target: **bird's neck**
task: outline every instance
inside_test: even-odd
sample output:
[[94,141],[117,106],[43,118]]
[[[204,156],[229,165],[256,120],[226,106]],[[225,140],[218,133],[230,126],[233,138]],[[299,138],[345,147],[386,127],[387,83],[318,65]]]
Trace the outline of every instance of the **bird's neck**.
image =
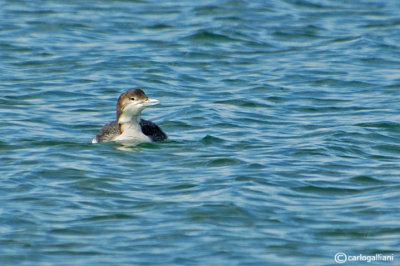
[[141,112],[130,113],[128,112],[124,112],[118,115],[117,120],[119,124],[128,123],[138,123],[138,122],[140,119]]
[[140,113],[139,113],[132,115],[127,115],[123,113],[122,113],[119,118],[118,121],[119,126],[121,133],[122,133],[128,130],[131,131],[140,131],[141,133],[141,129],[139,123],[140,117]]
[[140,119],[140,116],[134,116],[129,120],[124,120],[118,119],[120,134],[115,140],[119,141],[140,142],[150,142],[151,140],[150,138],[143,133],[141,127],[139,123]]

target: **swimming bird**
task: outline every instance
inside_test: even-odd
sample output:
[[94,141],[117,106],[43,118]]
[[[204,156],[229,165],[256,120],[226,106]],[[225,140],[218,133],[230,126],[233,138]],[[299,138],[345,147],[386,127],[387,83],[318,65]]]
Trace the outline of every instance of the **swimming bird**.
[[117,119],[103,126],[97,135],[92,139],[92,143],[96,143],[113,141],[134,143],[153,142],[166,140],[168,137],[156,124],[150,121],[141,119],[140,116],[142,111],[147,107],[153,105],[158,104],[159,100],[148,98],[142,89],[137,88],[121,94],[118,100],[116,108]]

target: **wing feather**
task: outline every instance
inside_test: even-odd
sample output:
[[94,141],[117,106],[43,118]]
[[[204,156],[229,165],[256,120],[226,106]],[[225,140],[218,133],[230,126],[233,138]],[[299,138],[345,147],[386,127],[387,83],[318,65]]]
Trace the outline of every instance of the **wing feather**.
[[168,137],[160,128],[159,126],[152,122],[147,120],[141,119],[139,123],[141,127],[143,134],[151,138],[152,141],[163,141],[167,139]]

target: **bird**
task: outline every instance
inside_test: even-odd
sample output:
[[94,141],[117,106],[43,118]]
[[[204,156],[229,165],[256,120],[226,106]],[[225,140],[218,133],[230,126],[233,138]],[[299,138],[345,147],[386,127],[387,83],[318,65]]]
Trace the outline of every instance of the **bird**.
[[92,143],[97,143],[115,141],[125,143],[134,143],[155,142],[167,140],[168,136],[161,129],[161,128],[154,123],[140,118],[142,112],[146,107],[158,104],[159,100],[148,98],[144,91],[137,87],[136,89],[130,90],[123,93],[119,96],[116,107],[116,113],[117,119],[103,126],[98,133],[92,140]]

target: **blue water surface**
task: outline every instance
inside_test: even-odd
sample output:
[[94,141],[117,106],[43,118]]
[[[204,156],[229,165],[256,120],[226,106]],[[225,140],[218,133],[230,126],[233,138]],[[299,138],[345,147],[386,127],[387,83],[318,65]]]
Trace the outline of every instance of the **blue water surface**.
[[[335,253],[394,256],[394,262],[380,262],[385,265],[400,264],[400,239],[400,1],[361,0],[357,1],[311,0],[246,1],[241,0],[193,1],[114,0],[64,1],[13,0],[0,2],[0,245],[0,265],[335,265]],[[158,99],[161,103],[144,111],[143,118],[156,122],[170,137],[167,142],[125,146],[115,143],[91,144],[91,140],[102,125],[115,119],[115,103],[121,92],[141,86],[149,97]]]

